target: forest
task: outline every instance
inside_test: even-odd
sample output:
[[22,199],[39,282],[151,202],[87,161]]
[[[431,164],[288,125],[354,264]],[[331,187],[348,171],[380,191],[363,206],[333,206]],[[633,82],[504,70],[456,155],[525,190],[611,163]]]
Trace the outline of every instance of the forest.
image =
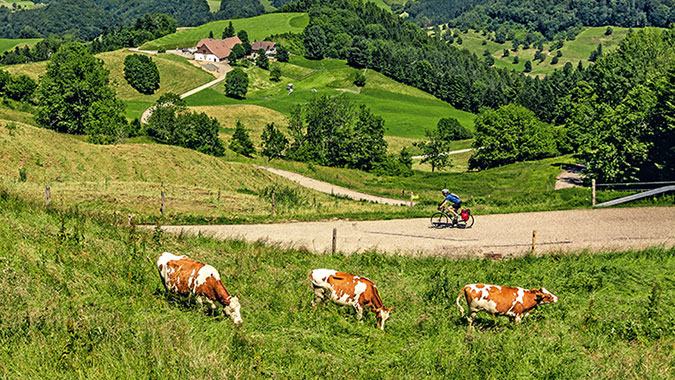
[[494,1],[478,0],[459,1],[455,0],[413,0],[407,2],[404,8],[411,20],[423,26],[428,26],[448,23],[452,26],[477,29],[482,31],[508,33],[513,30],[523,27],[530,31],[541,33],[547,40],[560,39],[573,39],[582,26],[599,26],[612,25],[626,27],[640,27],[651,26],[666,27],[675,21],[672,2],[665,0],[609,1],[581,0],[565,0],[561,1],[541,0],[498,0]]

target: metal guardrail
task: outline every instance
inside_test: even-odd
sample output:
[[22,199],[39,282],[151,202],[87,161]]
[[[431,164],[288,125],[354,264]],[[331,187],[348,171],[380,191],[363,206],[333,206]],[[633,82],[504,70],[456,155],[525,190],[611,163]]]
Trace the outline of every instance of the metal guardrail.
[[643,198],[645,198],[664,193],[668,192],[675,191],[675,184],[670,186],[664,186],[659,188],[646,191],[606,202],[599,204],[593,206],[598,207],[604,207],[611,206],[624,203]]

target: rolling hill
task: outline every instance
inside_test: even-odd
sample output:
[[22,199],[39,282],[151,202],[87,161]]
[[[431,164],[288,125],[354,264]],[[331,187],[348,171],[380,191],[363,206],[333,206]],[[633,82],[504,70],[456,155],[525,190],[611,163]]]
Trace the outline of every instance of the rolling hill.
[[27,46],[33,46],[42,39],[10,39],[0,38],[0,54],[13,49],[18,46],[20,47]]
[[307,25],[309,21],[309,16],[304,13],[272,13],[244,19],[225,20],[215,21],[193,28],[183,29],[174,33],[146,43],[140,47],[144,50],[163,50],[181,48],[194,47],[197,42],[203,38],[208,37],[211,31],[215,38],[220,38],[225,27],[232,21],[235,30],[246,30],[251,41],[257,40],[261,40],[273,34],[279,34],[288,32],[293,33],[300,33]]

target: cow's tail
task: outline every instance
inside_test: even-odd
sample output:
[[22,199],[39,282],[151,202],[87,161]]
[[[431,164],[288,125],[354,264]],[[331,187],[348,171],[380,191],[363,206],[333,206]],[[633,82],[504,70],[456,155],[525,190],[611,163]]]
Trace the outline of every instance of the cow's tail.
[[463,317],[464,315],[464,310],[460,303],[460,300],[462,296],[464,293],[464,288],[463,288],[456,299],[456,304],[458,307],[460,311],[460,317]]

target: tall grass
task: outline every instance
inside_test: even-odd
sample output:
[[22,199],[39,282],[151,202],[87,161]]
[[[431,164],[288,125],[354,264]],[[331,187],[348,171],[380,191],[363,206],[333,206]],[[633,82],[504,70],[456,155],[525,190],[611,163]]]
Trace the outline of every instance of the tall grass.
[[[543,378],[568,379],[593,378],[672,378],[675,362],[675,251],[656,248],[635,252],[588,255],[581,254],[518,259],[509,261],[422,259],[383,255],[373,252],[346,257],[341,254],[322,256],[305,251],[232,241],[220,242],[204,238],[145,233],[106,223],[80,213],[64,213],[32,207],[2,192],[0,196],[0,363],[0,375],[7,378],[37,379],[42,378],[335,378],[457,378],[462,379]],[[217,268],[230,292],[240,297],[244,326],[237,330],[228,318],[213,317],[191,304],[165,295],[153,262],[164,249],[205,261]],[[457,315],[454,299],[462,285],[477,282],[534,287],[544,286],[560,298],[559,303],[540,307],[516,327],[504,319],[478,314],[476,331],[468,331],[466,322]],[[368,312],[364,323],[356,322],[353,311],[328,304],[311,309],[312,292],[306,276],[315,267],[327,267],[364,275],[376,283],[385,304],[395,306],[384,332],[375,328],[375,317]]]

